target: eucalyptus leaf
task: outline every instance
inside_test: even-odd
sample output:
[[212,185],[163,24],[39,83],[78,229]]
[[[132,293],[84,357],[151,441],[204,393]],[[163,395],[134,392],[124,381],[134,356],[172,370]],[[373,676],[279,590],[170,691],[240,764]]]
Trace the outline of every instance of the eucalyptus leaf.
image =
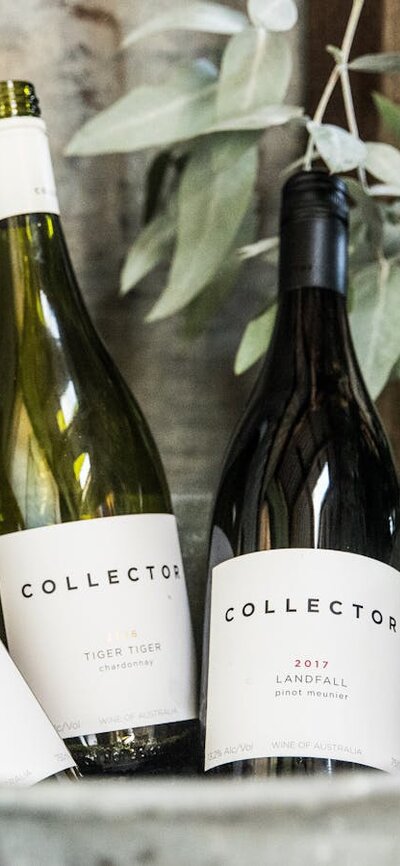
[[369,187],[369,192],[371,197],[391,197],[400,198],[400,185],[396,186],[395,185],[381,184],[374,184]]
[[281,103],[285,97],[291,76],[292,66],[291,52],[287,38],[281,34],[268,32],[261,28],[250,28],[231,38],[226,48],[223,57],[218,87],[217,104],[217,116],[219,120],[236,117],[254,112],[258,108]]
[[359,362],[368,388],[374,400],[383,388],[400,353],[400,269],[399,265],[391,265],[385,260],[382,262],[369,265],[358,272],[353,279],[353,308],[350,314],[350,323]]
[[120,291],[123,296],[133,287],[170,253],[176,233],[177,203],[176,193],[171,199],[168,211],[158,215],[150,222],[142,230],[129,251],[121,275]]
[[254,243],[243,246],[238,250],[238,255],[241,260],[251,259],[260,255],[266,255],[272,251],[275,252],[279,247],[279,239],[278,235],[273,237],[260,239]]
[[400,140],[400,106],[381,94],[375,92],[373,95],[373,99],[383,122],[386,127],[390,131]]
[[332,56],[335,61],[336,64],[339,65],[343,63],[343,50],[340,48],[336,46],[332,45],[327,45],[326,47],[326,51]]
[[248,324],[246,328],[239,347],[235,360],[234,370],[237,375],[242,374],[261,358],[266,351],[270,341],[275,321],[277,308],[277,304],[275,302],[263,313]]
[[210,282],[188,306],[185,311],[185,321],[184,332],[187,337],[193,338],[202,332],[210,320],[220,309],[231,292],[237,280],[241,265],[236,253],[236,246],[246,244],[250,244],[255,235],[257,223],[256,215],[253,208],[245,215],[230,252]]
[[183,5],[175,6],[150,19],[141,26],[135,29],[126,36],[122,43],[123,47],[128,47],[149,36],[169,30],[191,30],[229,35],[236,33],[245,28],[248,24],[246,16],[234,9],[211,2],[187,2]]
[[257,148],[254,133],[232,137],[223,135],[200,141],[195,147],[181,180],[178,203],[178,239],[166,289],[147,318],[152,321],[169,316],[181,309],[194,299],[211,280],[225,259],[233,243],[244,216],[249,207],[253,192],[257,169]]
[[277,105],[268,105],[249,112],[234,117],[222,119],[207,130],[205,131],[209,133],[223,131],[258,130],[262,130],[269,127],[283,125],[292,120],[300,120],[303,116],[303,110],[300,106],[283,105],[279,104]]
[[[157,86],[146,86],[135,89],[84,125],[74,136],[66,151],[68,155],[85,155],[112,152],[132,152],[150,147],[166,147],[199,136],[228,131],[261,130],[267,127],[284,124],[293,119],[301,119],[302,109],[297,106],[285,106],[273,103],[256,107],[252,106],[245,110],[236,100],[231,107],[232,113],[217,120],[215,107],[217,92],[216,73],[205,65],[197,63],[190,69],[180,69],[170,82]],[[282,88],[274,86],[265,89],[267,99],[282,92]]]
[[378,205],[364,189],[360,183],[353,178],[346,178],[346,184],[351,196],[357,204],[359,208],[362,221],[365,226],[369,242],[373,248],[373,255],[376,257],[381,251],[383,235],[383,224],[382,213]]
[[319,124],[309,120],[307,127],[316,148],[319,154],[331,171],[335,173],[339,172],[348,171],[355,168],[364,163],[367,157],[367,151],[366,146],[361,140],[342,128],[335,125],[327,124]]
[[86,155],[111,152],[131,152],[154,146],[161,148],[174,143],[194,137],[203,132],[215,122],[215,100],[217,88],[216,81],[217,73],[210,64],[198,63],[187,69],[180,68],[169,81],[161,85],[147,85],[136,88],[90,120],[76,133],[67,148],[67,155]]
[[[385,257],[389,259],[400,257],[400,227],[399,222],[392,224],[387,218],[384,223],[383,249]],[[400,353],[400,346],[399,348],[399,355]]]
[[354,59],[349,64],[349,69],[370,73],[395,73],[400,72],[400,53],[378,53],[376,54],[367,54]]
[[204,329],[209,321],[218,311],[230,293],[237,279],[240,268],[240,263],[235,255],[231,254],[222,265],[213,278],[202,290],[200,294],[186,307],[185,312],[184,335],[191,339],[197,337]]
[[253,24],[257,27],[263,27],[270,31],[288,31],[296,24],[298,17],[298,12],[296,4],[293,0],[248,0],[247,4],[249,17]]
[[391,145],[379,142],[367,142],[367,158],[365,164],[366,169],[375,177],[387,184],[397,186],[400,180],[400,151]]
[[400,379],[400,355],[399,353],[399,357],[395,363],[391,371],[390,376],[390,381],[395,381]]
[[152,161],[147,171],[145,186],[144,217],[144,225],[151,221],[160,208],[160,202],[164,191],[170,179],[171,171],[176,170],[177,162],[173,155],[172,151],[166,150],[158,153]]

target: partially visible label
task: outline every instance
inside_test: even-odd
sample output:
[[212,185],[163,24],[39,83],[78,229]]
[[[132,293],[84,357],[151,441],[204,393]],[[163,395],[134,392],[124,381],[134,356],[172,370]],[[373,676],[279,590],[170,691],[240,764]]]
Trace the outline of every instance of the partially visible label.
[[0,591],[10,653],[62,738],[192,719],[196,717],[195,655],[187,594],[175,518],[167,513],[108,517],[56,525],[9,534],[0,538]]
[[0,123],[0,163],[2,167],[0,205],[0,220],[13,216],[32,213],[41,213],[60,214],[45,124],[40,118],[26,117],[3,118]]
[[329,550],[281,549],[240,556],[216,566],[213,571],[210,633],[205,770],[233,761],[278,756],[298,756],[348,761],[395,773],[400,771],[400,574],[394,568],[363,556]]
[[73,759],[30,690],[2,644],[0,642],[0,684],[1,702],[0,725],[0,785],[19,786],[29,786],[75,765]]

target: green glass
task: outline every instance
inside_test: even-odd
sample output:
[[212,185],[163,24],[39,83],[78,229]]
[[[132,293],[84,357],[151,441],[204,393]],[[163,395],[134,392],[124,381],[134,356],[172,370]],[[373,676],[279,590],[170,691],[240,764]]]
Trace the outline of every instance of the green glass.
[[[0,440],[2,448],[2,491],[0,533],[66,522],[128,514],[172,513],[169,491],[159,454],[142,412],[93,327],[78,289],[58,216],[50,213],[33,213],[0,220],[0,349],[1,379]],[[197,722],[191,720],[66,739],[67,744],[83,774],[157,773],[193,771],[197,760]],[[22,82],[3,82],[0,86],[0,116],[38,113],[32,86]],[[24,97],[15,98],[22,89]]]

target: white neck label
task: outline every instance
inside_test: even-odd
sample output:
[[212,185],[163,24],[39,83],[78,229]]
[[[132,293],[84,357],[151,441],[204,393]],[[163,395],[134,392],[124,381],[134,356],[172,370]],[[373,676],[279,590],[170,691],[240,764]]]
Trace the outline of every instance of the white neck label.
[[40,118],[23,117],[1,119],[0,124],[0,159],[1,175],[0,198],[0,220],[13,216],[34,213],[44,213],[59,214],[59,208],[45,124]]

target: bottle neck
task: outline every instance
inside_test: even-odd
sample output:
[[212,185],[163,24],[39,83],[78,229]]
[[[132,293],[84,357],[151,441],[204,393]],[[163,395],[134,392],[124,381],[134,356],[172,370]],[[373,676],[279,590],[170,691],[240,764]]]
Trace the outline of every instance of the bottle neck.
[[296,291],[285,291],[281,293],[274,333],[261,378],[263,389],[267,378],[269,389],[285,394],[297,392],[305,396],[310,393],[325,395],[331,390],[339,390],[344,393],[357,392],[365,398],[365,393],[350,333],[344,296],[337,291],[318,287],[303,287]]
[[312,287],[331,290],[345,296],[347,287],[347,224],[336,216],[316,213],[311,218],[308,214],[302,218],[298,215],[295,219],[288,219],[282,227],[279,274],[279,289],[281,294],[298,290],[304,287]]
[[2,176],[0,202],[0,221],[10,217],[33,213],[59,214],[59,208],[45,124],[40,118],[23,116],[0,118],[0,164],[7,167]]

